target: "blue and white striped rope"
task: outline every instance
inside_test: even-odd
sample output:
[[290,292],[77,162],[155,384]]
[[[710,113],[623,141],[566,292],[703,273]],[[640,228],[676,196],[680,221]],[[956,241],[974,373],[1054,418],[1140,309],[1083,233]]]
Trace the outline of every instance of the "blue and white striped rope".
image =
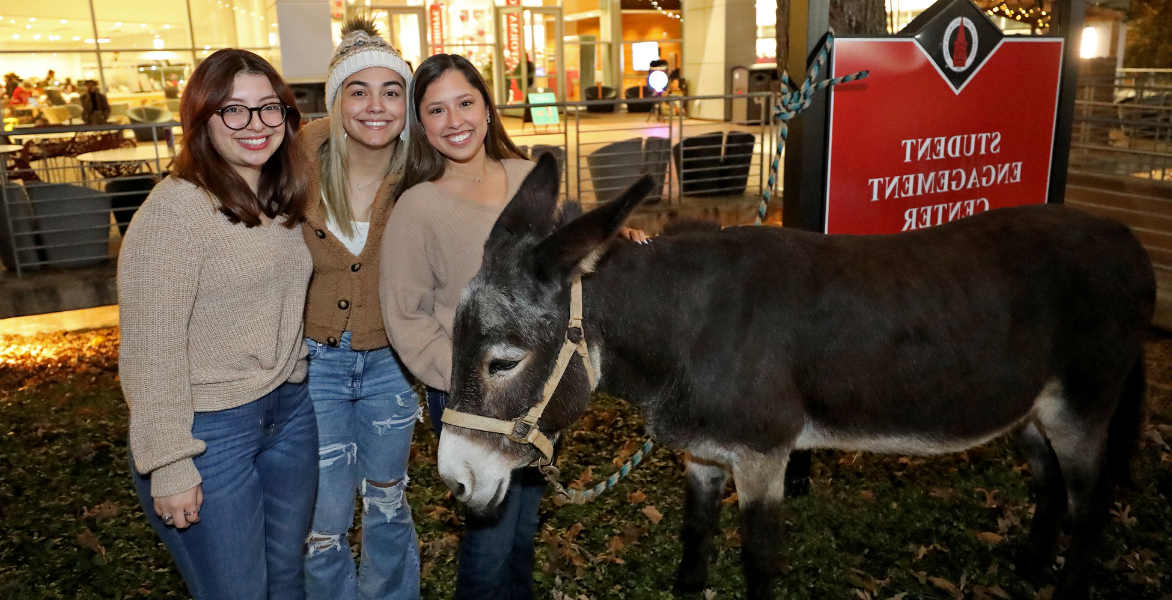
[[558,469],[552,465],[539,468],[553,487],[556,495],[570,504],[584,504],[593,500],[600,494],[613,487],[622,479],[627,476],[632,469],[640,463],[643,458],[654,446],[652,440],[647,440],[639,450],[634,453],[630,459],[604,481],[584,492],[565,488],[557,481]]
[[796,89],[787,72],[782,73],[782,84],[788,92],[781,96],[778,104],[774,109],[774,119],[777,130],[777,145],[776,152],[771,164],[767,184],[755,223],[759,226],[764,220],[777,178],[780,157],[786,141],[788,130],[788,121],[793,118],[812,103],[813,94],[829,86],[865,78],[870,74],[868,70],[858,72],[813,83],[833,47],[834,33],[831,28],[821,43],[815,58],[807,70],[807,77],[800,87]]

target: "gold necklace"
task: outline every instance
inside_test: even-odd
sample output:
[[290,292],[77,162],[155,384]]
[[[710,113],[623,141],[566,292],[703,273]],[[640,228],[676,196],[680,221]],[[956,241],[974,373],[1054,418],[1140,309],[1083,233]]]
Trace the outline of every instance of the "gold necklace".
[[484,172],[481,177],[477,177],[475,178],[462,174],[455,170],[448,167],[447,171],[456,175],[474,182],[478,184],[482,182],[484,178],[487,174],[487,160],[485,164]]
[[370,181],[365,184],[356,184],[358,191],[363,191],[367,187],[372,184],[378,181],[382,181],[386,176],[385,171],[383,174]]

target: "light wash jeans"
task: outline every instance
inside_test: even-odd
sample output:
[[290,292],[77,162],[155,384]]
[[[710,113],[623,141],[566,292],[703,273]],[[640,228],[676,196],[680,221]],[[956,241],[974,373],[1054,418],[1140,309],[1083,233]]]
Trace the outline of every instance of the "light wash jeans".
[[206,451],[193,459],[202,479],[203,503],[199,512],[201,521],[181,531],[164,525],[155,513],[150,492],[150,476],[140,475],[130,460],[138,497],[150,524],[168,548],[194,600],[301,600],[304,596],[302,548],[310,525],[317,479],[315,452],[318,443],[313,411],[306,384],[285,384],[257,400],[229,410],[195,413],[191,434],[206,443]]
[[[336,348],[307,339],[310,360],[308,382],[317,418],[319,442],[319,472],[317,501],[306,549],[306,593],[308,600],[406,600],[419,598],[420,574],[417,540],[411,513],[405,494],[412,430],[420,415],[419,398],[405,377],[401,364],[389,348],[370,351],[355,351],[350,348],[351,332],[344,332]],[[354,521],[356,492],[360,493],[363,502],[360,570],[356,570],[347,535]]]

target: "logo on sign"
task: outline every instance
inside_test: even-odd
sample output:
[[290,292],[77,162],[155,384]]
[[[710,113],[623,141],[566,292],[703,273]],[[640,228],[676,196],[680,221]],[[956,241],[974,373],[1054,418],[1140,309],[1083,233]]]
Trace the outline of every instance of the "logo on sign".
[[962,72],[970,68],[973,64],[977,55],[978,41],[977,29],[971,20],[965,17],[957,17],[949,23],[942,40],[944,61],[946,66],[953,71]]
[[1005,35],[971,0],[952,2],[937,2],[914,19],[905,29],[913,32],[912,37],[936,67],[939,73],[956,94],[960,93],[994,51]]

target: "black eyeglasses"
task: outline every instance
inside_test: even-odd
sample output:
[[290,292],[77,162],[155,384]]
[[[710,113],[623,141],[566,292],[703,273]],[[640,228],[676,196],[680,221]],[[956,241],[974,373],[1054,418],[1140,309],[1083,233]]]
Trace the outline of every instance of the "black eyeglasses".
[[258,115],[261,122],[268,127],[278,127],[285,122],[287,106],[277,103],[271,103],[258,107],[249,107],[242,105],[231,105],[220,108],[216,111],[221,118],[225,126],[233,130],[242,130],[249,126],[254,112]]

